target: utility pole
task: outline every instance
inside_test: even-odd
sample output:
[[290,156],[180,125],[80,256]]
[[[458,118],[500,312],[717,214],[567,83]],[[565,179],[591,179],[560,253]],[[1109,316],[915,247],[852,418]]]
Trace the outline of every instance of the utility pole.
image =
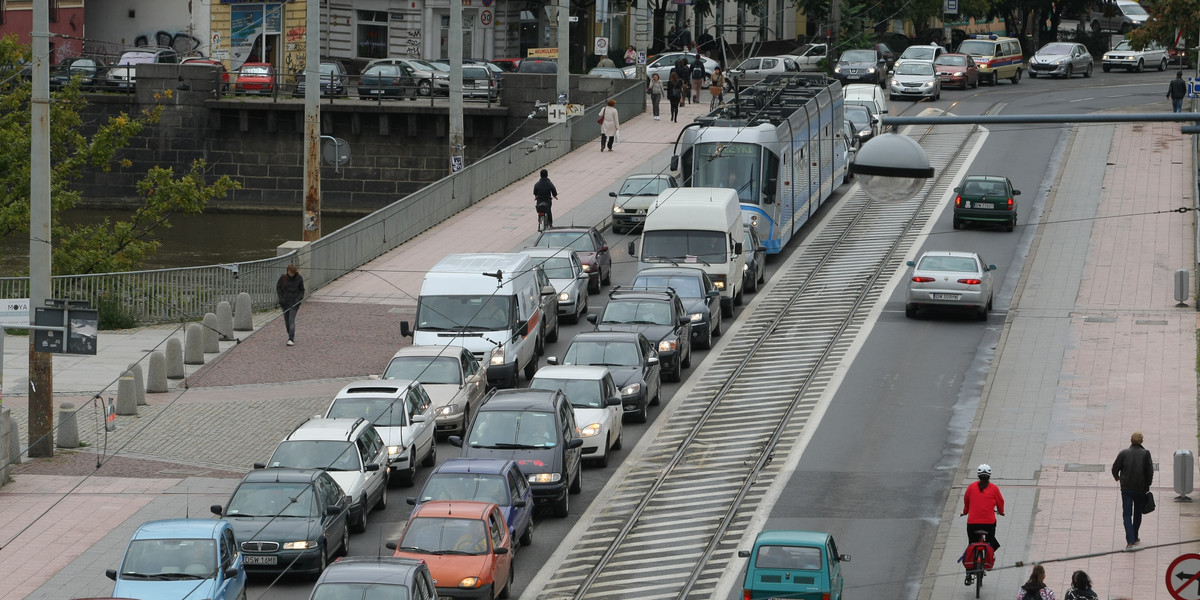
[[[45,300],[50,297],[51,267],[50,134],[49,61],[49,0],[34,0],[33,5],[32,42],[31,151],[29,273],[30,288],[29,321],[33,324],[35,308],[45,306]],[[49,457],[54,455],[53,424],[53,363],[51,354],[36,351],[32,331],[29,340],[29,401],[28,432],[30,457]]]
[[641,4],[633,11],[636,37],[636,47],[639,57],[636,63],[636,74],[639,81],[646,81],[646,62],[641,57],[648,56],[653,30],[653,18],[649,0],[640,0]]
[[448,43],[450,67],[449,110],[449,139],[450,173],[454,173],[464,168],[464,128],[462,67],[463,49],[462,45],[463,19],[462,0],[450,0],[450,33]]
[[304,210],[302,228],[302,240],[312,242],[321,238],[320,140],[320,25],[318,0],[306,0],[305,60],[304,75],[305,79],[304,112],[304,142],[305,146],[304,163]]
[[569,67],[570,63],[569,44],[569,27],[570,5],[569,0],[558,0],[557,21],[557,43],[558,51],[556,83],[556,87],[558,94],[557,100],[561,103],[569,102]]

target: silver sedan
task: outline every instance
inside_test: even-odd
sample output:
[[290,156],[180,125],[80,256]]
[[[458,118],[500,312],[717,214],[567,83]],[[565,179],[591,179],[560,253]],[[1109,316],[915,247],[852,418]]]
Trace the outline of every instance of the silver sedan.
[[1029,61],[1029,77],[1034,78],[1040,75],[1071,78],[1073,74],[1081,74],[1085,77],[1091,77],[1095,60],[1083,44],[1066,42],[1052,42],[1042,47]]
[[932,62],[916,61],[911,61],[901,64],[897,64],[889,85],[889,99],[894,100],[900,97],[925,97],[935,100],[940,99],[940,81]]
[[908,261],[911,272],[907,282],[905,314],[909,318],[915,318],[919,308],[949,308],[968,309],[974,312],[980,321],[985,321],[993,302],[993,278],[991,273],[997,266],[987,264],[977,253],[953,251],[927,251],[916,261]]

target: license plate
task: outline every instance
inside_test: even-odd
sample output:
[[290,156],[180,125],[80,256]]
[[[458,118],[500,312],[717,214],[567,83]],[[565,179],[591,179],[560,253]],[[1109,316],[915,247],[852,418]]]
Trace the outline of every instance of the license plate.
[[849,80],[850,79],[859,79],[862,77],[859,75],[855,74],[852,74],[848,75]]
[[645,218],[644,216],[634,216],[630,218],[631,223],[632,222],[642,222],[646,219]]
[[994,203],[986,202],[975,202],[975,208],[984,209],[994,209]]
[[919,88],[905,88],[905,92],[908,93],[917,93],[919,92]]
[[278,560],[276,556],[259,556],[247,555],[243,555],[245,565],[278,565]]
[[935,300],[958,300],[962,297],[960,294],[938,293],[932,293],[931,298]]

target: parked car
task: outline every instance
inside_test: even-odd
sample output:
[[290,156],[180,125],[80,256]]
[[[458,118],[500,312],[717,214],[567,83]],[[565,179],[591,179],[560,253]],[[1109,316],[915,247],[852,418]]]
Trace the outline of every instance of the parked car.
[[[669,79],[670,72],[674,67],[676,61],[682,58],[686,60],[689,65],[695,60],[697,54],[682,52],[666,52],[653,58],[646,67],[646,76],[649,80],[655,72],[660,76],[660,80],[666,83]],[[720,64],[715,60],[706,56],[701,56],[705,67],[706,76],[711,75],[714,69]],[[636,66],[632,65],[623,68],[628,79],[636,76]]]
[[879,119],[871,113],[870,109],[865,106],[846,103],[844,107],[845,118],[851,121],[855,128],[856,134],[860,144],[864,143],[874,137],[878,130],[878,125]]
[[617,192],[610,192],[609,196],[615,199],[611,216],[612,230],[614,234],[622,234],[639,229],[644,222],[650,206],[661,192],[669,188],[680,187],[674,177],[663,173],[632,174],[626,178]]
[[216,71],[215,77],[220,77],[221,92],[228,92],[230,89],[231,75],[221,60],[205,57],[186,57],[181,60],[181,65],[201,65],[212,69]]
[[793,57],[799,69],[803,71],[816,71],[821,70],[821,63],[826,59],[829,52],[829,48],[827,44],[821,43],[810,43],[801,46],[789,54]]
[[[425,413],[435,415],[435,434],[465,434],[471,416],[479,407],[488,387],[485,369],[469,350],[455,345],[440,346],[405,346],[394,354],[382,374],[383,380],[411,380],[419,382],[430,400],[429,407]],[[398,446],[397,455],[403,454]]]
[[558,341],[560,326],[559,293],[556,288],[540,265],[534,265],[533,272],[539,296],[541,313],[539,331],[535,346],[536,356],[544,355],[546,341],[553,342]]
[[412,505],[438,500],[461,500],[489,502],[499,505],[509,529],[510,536],[523,547],[532,544],[534,527],[533,518],[534,503],[531,486],[515,461],[504,459],[474,458],[451,458],[442,463],[431,473],[417,496],[408,498],[408,503]]
[[935,60],[934,66],[940,81],[941,87],[959,87],[965,90],[969,87],[977,88],[979,84],[979,71],[972,56],[965,54],[951,53],[942,55]]
[[365,380],[351,383],[338,392],[327,410],[326,417],[341,419],[351,418],[364,419],[373,425],[385,448],[385,459],[377,464],[386,468],[388,476],[395,475],[402,485],[413,485],[418,461],[425,467],[436,465],[435,421],[431,399],[420,382],[402,379],[382,380]]
[[589,277],[575,253],[566,248],[538,247],[522,249],[521,253],[528,255],[541,267],[557,294],[558,315],[566,319],[568,323],[578,323],[588,310],[588,293]]
[[977,222],[1002,225],[1009,231],[1013,231],[1017,223],[1018,215],[1018,207],[1014,197],[1020,195],[1020,191],[1013,189],[1011,182],[1008,178],[1000,176],[990,176],[973,175],[965,177],[959,186],[953,190],[957,193],[953,210],[953,228],[958,229],[970,222]]
[[936,101],[940,98],[940,80],[932,62],[913,61],[897,64],[889,86],[889,99],[894,100],[901,97],[929,98]]
[[710,349],[713,344],[712,337],[721,335],[722,327],[719,292],[706,272],[701,269],[689,267],[653,267],[639,271],[630,287],[635,290],[672,290],[684,304],[685,311],[691,322],[691,342],[703,349]]
[[761,81],[771,75],[777,75],[800,72],[800,67],[792,56],[768,56],[766,57],[753,57],[745,60],[735,68],[726,73],[727,78],[735,80],[739,88],[749,87]]
[[906,290],[905,317],[916,318],[920,308],[965,309],[973,312],[979,321],[985,321],[993,302],[993,281],[992,272],[997,266],[987,264],[977,253],[956,251],[925,251],[917,261],[906,261],[910,269]]
[[833,69],[833,76],[844,84],[850,82],[865,82],[882,84],[886,82],[888,70],[888,60],[875,49],[852,49],[842,53]]
[[357,90],[359,98],[408,98],[415,101],[418,93],[416,81],[411,70],[402,65],[396,64],[374,64],[362,72]]
[[517,69],[522,59],[517,58],[499,58],[497,59],[491,59],[490,62],[496,65],[506,72],[516,72]]
[[[319,65],[320,91],[322,96],[343,96],[346,92],[346,82],[348,78],[348,73],[340,61],[322,61]],[[297,77],[296,87],[293,92],[293,96],[303,96],[306,92],[305,73],[301,72]]]
[[366,531],[368,512],[385,508],[387,499],[387,473],[380,470],[386,468],[388,455],[386,445],[367,418],[312,418],[303,422],[279,443],[267,463],[255,463],[255,469],[319,469],[328,471],[350,500],[349,514],[353,529],[359,532]]
[[413,510],[397,542],[387,542],[386,547],[394,551],[394,556],[424,561],[428,565],[435,584],[438,598],[477,598],[489,600],[508,597],[513,576],[514,546],[499,508],[493,503],[461,501],[455,502],[438,500],[421,504]]
[[[763,243],[756,227],[746,223],[744,225],[746,232],[745,238],[747,247],[747,259],[745,267],[745,274],[744,289],[748,292],[757,292],[761,284],[765,283],[766,248]],[[861,141],[855,143],[856,152],[861,145]]]
[[78,80],[80,89],[85,90],[94,90],[101,86],[107,65],[101,58],[89,56],[78,56],[68,59],[52,68],[49,81],[50,89],[58,89],[64,87],[73,79]]
[[445,96],[449,94],[449,66],[434,62],[417,59],[403,58],[386,58],[374,60],[367,64],[367,68],[377,65],[384,64],[400,65],[416,80],[417,94],[421,96],[427,97],[432,93]]
[[609,301],[600,315],[588,314],[588,320],[596,325],[596,331],[634,331],[644,335],[656,345],[665,376],[670,381],[681,381],[683,368],[691,367],[691,320],[678,296],[671,290],[646,291],[616,287],[609,293]]
[[581,449],[583,443],[569,400],[562,392],[524,389],[492,390],[474,417],[466,437],[450,436],[451,444],[462,448],[462,456],[466,458],[493,458],[510,459],[517,463],[531,484],[536,505],[549,505],[556,516],[565,518],[569,513],[569,495],[582,492]]
[[589,276],[589,293],[599,293],[602,286],[610,283],[611,277],[612,261],[608,245],[598,230],[593,227],[555,227],[543,231],[535,241],[533,246],[544,247],[567,247],[574,251],[585,271]]
[[622,446],[623,423],[622,400],[615,383],[607,368],[598,366],[552,366],[542,368],[530,383],[530,389],[559,390],[566,394],[569,399],[583,443],[581,452],[583,460],[591,460],[603,468],[608,466],[611,453]]
[[349,549],[348,503],[342,489],[326,471],[313,469],[271,469],[250,471],[235,489],[226,505],[212,505],[211,512],[230,521],[247,572],[299,574],[317,574],[324,570],[334,557],[347,554]]
[[1130,0],[1103,0],[1093,5],[1087,16],[1087,20],[1093,31],[1099,32],[1103,30],[1116,31],[1123,34],[1146,23],[1149,18],[1149,14],[1138,2]]
[[557,74],[558,65],[556,61],[547,59],[531,58],[527,58],[521,60],[515,72],[520,73],[547,74]]
[[623,69],[614,67],[595,67],[588,71],[587,75],[597,77],[619,79],[624,79],[628,78]]
[[1166,70],[1168,60],[1166,50],[1155,42],[1151,42],[1140,50],[1134,48],[1129,40],[1122,40],[1111,50],[1105,53],[1102,58],[1102,68],[1104,72],[1109,72],[1115,68],[1124,69],[1128,71],[1141,72],[1148,66],[1156,68],[1159,72]]
[[1029,60],[1029,76],[1034,79],[1039,75],[1070,78],[1073,74],[1081,74],[1085,77],[1091,77],[1093,68],[1093,58],[1084,44],[1067,42],[1052,42],[1039,49]]
[[179,62],[179,57],[175,50],[168,48],[139,47],[139,48],[123,51],[119,57],[115,65],[108,69],[104,80],[106,87],[127,91],[132,91],[136,84],[136,67],[140,64],[174,64]]
[[437,593],[428,564],[421,560],[384,556],[357,556],[343,558],[330,565],[317,580],[308,600],[331,600],[391,598],[434,600]]
[[235,94],[271,94],[275,91],[277,83],[274,66],[269,63],[257,62],[247,62],[242,65],[238,72],[234,87]]
[[487,67],[481,66],[472,66],[464,65],[462,69],[463,93],[466,98],[484,98],[494,102],[498,97],[499,91],[499,81]]
[[743,582],[743,597],[747,600],[765,600],[771,598],[825,598],[831,600],[842,600],[844,583],[841,563],[851,561],[850,555],[839,554],[834,538],[827,533],[777,530],[759,532],[750,550],[739,550],[737,556],[748,559]]
[[245,598],[246,576],[242,555],[236,543],[232,526],[225,520],[188,518],[150,521],[139,526],[132,535],[118,569],[108,569],[105,576],[115,581],[113,597],[170,599],[203,598],[214,600],[232,600]]
[[622,396],[623,416],[630,416],[635,422],[644,423],[648,417],[648,406],[659,405],[661,387],[660,362],[654,346],[643,334],[634,332],[586,332],[576,335],[564,353],[560,362],[557,357],[547,357],[547,364],[604,366],[609,369]]

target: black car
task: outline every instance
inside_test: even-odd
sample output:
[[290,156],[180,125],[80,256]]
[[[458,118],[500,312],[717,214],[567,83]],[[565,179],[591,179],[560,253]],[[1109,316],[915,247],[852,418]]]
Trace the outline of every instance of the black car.
[[876,43],[874,47],[876,51],[886,62],[886,70],[890,71],[894,64],[896,58],[896,54],[888,44],[884,43]]
[[408,98],[415,101],[417,96],[417,86],[411,71],[406,66],[395,64],[375,64],[366,69],[361,75],[357,91],[360,98],[386,97],[395,98]]
[[882,83],[886,80],[888,68],[887,60],[874,49],[854,49],[843,52],[833,70],[834,77],[844,84],[853,83]]
[[318,579],[309,600],[337,600],[345,598],[435,598],[437,594],[430,570],[424,561],[409,558],[385,556],[355,556],[341,559],[329,566]]
[[687,267],[652,267],[638,272],[631,287],[638,290],[672,290],[678,295],[691,322],[691,340],[702,349],[711,349],[713,342],[713,337],[721,335],[722,327],[719,293],[706,273],[702,269]]
[[533,245],[539,247],[566,247],[571,249],[578,258],[584,270],[589,276],[588,293],[599,293],[602,285],[610,284],[612,261],[607,243],[595,227],[554,227],[541,233]]
[[[320,89],[320,95],[327,97],[344,95],[348,74],[346,69],[342,63],[337,61],[322,61],[319,65]],[[305,72],[297,75],[297,83],[292,96],[302,96],[306,94]]]
[[870,109],[862,105],[852,104],[846,104],[844,107],[845,117],[851,121],[856,129],[856,136],[860,145],[868,141],[873,138],[877,131],[877,124],[879,120],[875,115],[871,114]]
[[93,90],[101,86],[103,79],[104,72],[107,66],[99,57],[78,56],[70,59],[52,68],[49,81],[51,89],[59,89],[65,86],[72,79],[78,79],[80,88],[84,90]]
[[581,448],[583,440],[579,433],[571,405],[565,394],[558,390],[507,389],[491,391],[474,416],[466,437],[450,436],[451,444],[462,448],[462,458],[496,458],[513,460],[528,478],[536,505],[551,505],[556,516],[565,517],[569,514],[569,495],[582,492]]
[[210,511],[230,522],[247,572],[302,574],[318,574],[338,555],[347,555],[349,548],[349,505],[340,487],[325,470],[280,468],[252,471],[245,476],[234,491],[226,507],[212,505]]
[[660,361],[665,365],[663,369],[668,380],[677,382],[681,380],[682,369],[691,366],[691,320],[678,295],[669,290],[641,291],[618,287],[609,292],[609,301],[601,315],[589,314],[588,321],[596,325],[597,331],[632,331],[644,334],[657,348]]
[[749,292],[757,292],[760,285],[765,282],[766,247],[762,242],[756,227],[744,224],[747,253],[747,258],[744,271],[744,289]]
[[624,416],[631,417],[634,421],[644,423],[648,419],[647,406],[659,404],[661,386],[660,361],[652,343],[642,333],[628,332],[586,332],[577,335],[571,342],[560,362],[557,357],[547,357],[547,363],[553,365],[606,366],[621,393]]

